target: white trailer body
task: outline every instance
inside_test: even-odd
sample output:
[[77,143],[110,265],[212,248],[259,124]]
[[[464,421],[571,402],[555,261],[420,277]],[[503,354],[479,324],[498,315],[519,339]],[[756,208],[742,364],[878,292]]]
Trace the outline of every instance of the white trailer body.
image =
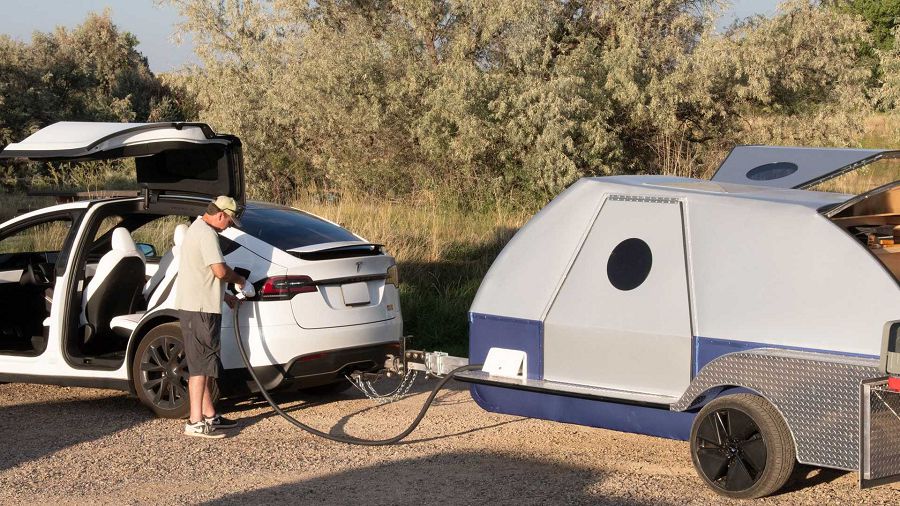
[[[470,362],[482,363],[493,348],[524,351],[528,374],[512,377],[480,372],[465,373],[476,401],[487,410],[687,440],[699,409],[715,398],[738,392],[752,392],[766,399],[783,416],[793,438],[799,463],[860,471],[866,485],[900,473],[900,437],[885,437],[900,432],[900,419],[888,412],[900,407],[897,397],[883,388],[885,343],[900,333],[891,323],[900,319],[900,245],[893,261],[894,246],[874,246],[854,236],[859,230],[900,225],[900,192],[895,183],[860,197],[799,189],[896,153],[875,150],[739,147],[734,150],[712,181],[660,176],[623,176],[582,179],[552,201],[513,237],[487,273],[470,310]],[[859,412],[869,402],[886,415]],[[872,452],[872,439],[882,439]]]

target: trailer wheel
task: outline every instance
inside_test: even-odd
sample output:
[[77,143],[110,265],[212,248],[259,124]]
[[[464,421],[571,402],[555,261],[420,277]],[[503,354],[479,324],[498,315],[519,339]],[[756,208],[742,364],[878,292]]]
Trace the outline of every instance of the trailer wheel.
[[778,411],[766,400],[758,395],[742,393],[718,398],[705,405],[694,420],[690,437],[692,460],[697,472],[710,487],[718,493],[727,497],[743,499],[764,497],[777,491],[787,482],[796,464],[794,443],[786,423]]

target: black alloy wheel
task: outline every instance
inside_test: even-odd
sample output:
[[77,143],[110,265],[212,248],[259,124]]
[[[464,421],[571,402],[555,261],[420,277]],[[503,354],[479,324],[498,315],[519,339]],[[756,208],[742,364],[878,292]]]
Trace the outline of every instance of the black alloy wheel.
[[183,418],[189,413],[188,386],[188,374],[183,342],[179,323],[167,323],[152,329],[141,341],[136,351],[132,371],[133,384],[139,399],[159,416],[167,418]]
[[691,435],[692,460],[698,473],[711,488],[722,495],[735,498],[758,498],[773,493],[782,487],[790,476],[795,464],[795,451],[792,437],[786,424],[776,409],[762,397],[751,394],[736,394],[715,399],[704,407],[696,417]]
[[697,457],[704,475],[715,484],[728,491],[737,491],[747,489],[758,481],[765,469],[766,463],[767,449],[757,426],[749,416],[739,410],[726,408],[709,413],[701,422],[697,437]]

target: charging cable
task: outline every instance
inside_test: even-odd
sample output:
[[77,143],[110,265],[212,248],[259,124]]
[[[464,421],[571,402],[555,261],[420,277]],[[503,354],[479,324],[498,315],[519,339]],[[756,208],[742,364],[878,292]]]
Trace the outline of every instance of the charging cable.
[[256,291],[249,282],[244,285],[244,290],[237,293],[238,302],[233,311],[233,324],[235,331],[235,339],[243,362],[262,395],[276,413],[298,428],[319,437],[342,443],[367,446],[377,446],[394,444],[402,440],[412,433],[422,420],[433,402],[438,392],[458,373],[466,371],[479,370],[483,365],[476,364],[459,367],[449,372],[434,388],[426,400],[416,417],[406,429],[394,437],[378,440],[372,440],[348,436],[335,435],[320,431],[299,421],[279,407],[265,388],[251,365],[240,333],[239,320],[238,316],[240,307],[243,301],[254,296]]

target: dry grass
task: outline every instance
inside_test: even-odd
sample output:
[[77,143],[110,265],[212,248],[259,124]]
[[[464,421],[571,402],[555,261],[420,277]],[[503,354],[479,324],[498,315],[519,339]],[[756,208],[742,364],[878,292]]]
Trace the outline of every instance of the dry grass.
[[871,190],[900,179],[900,159],[882,159],[859,169],[823,182],[810,188],[810,190],[842,193],[856,195]]
[[20,193],[6,193],[0,192],[0,223],[19,215],[55,204],[54,198],[44,197],[30,197]]
[[37,225],[5,238],[0,243],[0,254],[28,252],[42,252],[59,251],[70,229],[71,222],[67,220],[58,220]]
[[885,114],[874,114],[867,118],[864,124],[864,133],[862,137],[859,141],[859,147],[866,148],[875,148],[900,149],[900,119],[897,115]]

